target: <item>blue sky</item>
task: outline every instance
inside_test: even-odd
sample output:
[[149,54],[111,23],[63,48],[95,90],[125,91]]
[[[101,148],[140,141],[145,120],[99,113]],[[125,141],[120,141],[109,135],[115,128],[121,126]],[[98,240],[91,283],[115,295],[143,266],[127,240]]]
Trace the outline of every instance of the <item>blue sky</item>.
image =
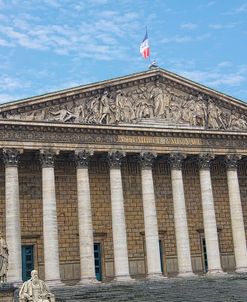
[[151,59],[156,59],[160,67],[176,73],[247,102],[247,1],[239,0],[104,0],[0,0],[0,102],[14,100],[93,82],[112,78],[146,70],[149,62],[143,59],[139,52],[139,47],[145,33],[145,27],[147,24],[151,51]]

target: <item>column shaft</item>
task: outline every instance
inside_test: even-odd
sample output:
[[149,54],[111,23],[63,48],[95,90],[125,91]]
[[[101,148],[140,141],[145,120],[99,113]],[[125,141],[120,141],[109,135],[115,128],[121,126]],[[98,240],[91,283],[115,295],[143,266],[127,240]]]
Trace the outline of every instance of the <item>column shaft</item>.
[[193,274],[192,270],[190,248],[189,237],[187,221],[186,208],[184,192],[183,180],[182,175],[182,169],[176,169],[173,165],[171,168],[172,187],[173,197],[174,212],[175,226],[176,239],[177,251],[178,264],[179,276],[192,276]]
[[[94,244],[93,233],[92,214],[90,192],[89,180],[88,169],[89,153],[84,152],[83,154],[79,154],[76,156],[80,159],[77,162],[77,184],[78,206],[79,234],[80,254],[81,281],[80,283],[92,283],[96,282],[95,272],[94,255]],[[79,161],[82,156],[84,160]]]
[[203,218],[205,238],[206,244],[208,264],[208,274],[222,273],[219,246],[217,230],[216,220],[213,195],[209,163],[207,167],[201,167],[200,172],[200,178],[201,194],[203,214]]
[[128,253],[127,241],[126,228],[124,206],[122,179],[120,165],[121,167],[121,160],[124,154],[119,152],[113,152],[115,153],[110,153],[108,158],[110,163],[110,181],[111,197],[112,219],[113,242],[114,254],[115,281],[126,281],[131,280],[129,272]]
[[147,274],[148,278],[160,278],[162,275],[160,257],[158,226],[156,208],[154,189],[153,177],[152,170],[152,165],[155,158],[154,154],[147,152],[140,155],[141,170],[142,190],[143,205],[144,217],[145,239],[146,252],[147,262]]
[[43,209],[43,229],[44,251],[45,277],[46,282],[51,286],[61,285],[60,277],[59,256],[58,236],[57,219],[56,199],[55,188],[54,161],[53,154],[48,153],[46,154],[41,154],[42,158],[41,158],[43,166],[42,167],[42,187]]
[[19,193],[19,189],[18,170],[17,166],[6,166],[5,173],[5,183],[6,205],[6,240],[8,245],[9,253],[9,264],[7,276],[7,281],[15,283],[22,283],[22,270],[21,247],[21,237],[20,216]]
[[[243,273],[247,273],[247,257],[246,240],[242,209],[240,192],[237,171],[237,161],[238,159],[234,156],[228,156],[227,178],[228,186],[229,197],[231,218],[232,231],[234,248],[236,267],[236,272]],[[229,164],[229,159],[231,161]]]

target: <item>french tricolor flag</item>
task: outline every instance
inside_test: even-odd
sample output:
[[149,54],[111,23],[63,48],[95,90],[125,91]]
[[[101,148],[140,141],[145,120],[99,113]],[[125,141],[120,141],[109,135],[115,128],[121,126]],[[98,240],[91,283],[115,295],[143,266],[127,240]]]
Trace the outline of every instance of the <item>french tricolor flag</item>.
[[144,38],[140,46],[140,52],[141,54],[144,58],[145,59],[150,56],[150,50],[148,40],[148,36],[147,31],[146,29],[146,33]]

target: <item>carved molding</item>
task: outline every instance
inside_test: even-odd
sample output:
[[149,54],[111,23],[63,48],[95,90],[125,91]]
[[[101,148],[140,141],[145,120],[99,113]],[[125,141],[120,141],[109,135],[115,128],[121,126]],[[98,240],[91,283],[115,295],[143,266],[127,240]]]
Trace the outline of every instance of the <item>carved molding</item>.
[[90,160],[94,152],[92,150],[88,151],[86,150],[82,150],[84,151],[77,152],[74,154],[74,158],[77,168],[87,168]]
[[143,152],[138,156],[138,160],[140,164],[142,169],[152,169],[153,164],[155,159],[157,156],[157,154],[149,152]]
[[108,165],[109,163],[110,168],[120,168],[122,163],[122,161],[126,155],[126,153],[125,152],[115,151],[111,151],[113,152],[109,152],[107,155]]
[[186,157],[186,155],[181,153],[171,153],[169,157],[169,162],[172,169],[180,170],[182,169],[182,165],[183,161]]
[[238,163],[241,158],[241,155],[237,154],[227,154],[225,157],[225,163],[228,170],[236,170],[238,166]]
[[55,157],[56,156],[55,152],[51,151],[45,151],[47,150],[40,152],[39,157],[42,167],[42,168],[53,167],[54,167]]
[[84,95],[73,99],[70,97],[65,103],[63,100],[52,103],[47,103],[45,108],[37,109],[26,111],[22,108],[15,110],[0,113],[0,118],[10,120],[38,121],[81,124],[100,124],[104,125],[131,124],[136,124],[151,120],[166,124],[186,125],[190,127],[200,127],[206,129],[241,130],[247,131],[247,116],[246,111],[235,106],[227,104],[214,98],[194,90],[186,89],[182,86],[161,79],[146,83],[138,83],[134,86],[117,89],[98,90],[88,96]]
[[7,166],[18,166],[19,161],[20,157],[20,151],[15,149],[3,149],[3,161],[6,167]]
[[215,158],[214,154],[210,153],[203,153],[198,156],[198,161],[199,167],[200,169],[209,170],[210,168],[211,163],[214,158]]

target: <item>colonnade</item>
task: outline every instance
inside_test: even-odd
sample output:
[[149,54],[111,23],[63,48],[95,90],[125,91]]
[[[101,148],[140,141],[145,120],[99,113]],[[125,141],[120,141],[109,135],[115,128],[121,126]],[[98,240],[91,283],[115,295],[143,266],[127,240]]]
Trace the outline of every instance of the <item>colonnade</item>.
[[[51,285],[57,285],[62,284],[60,279],[56,201],[54,167],[55,154],[49,151],[44,151],[39,153],[42,167],[43,229],[44,247],[45,280]],[[18,283],[22,281],[21,256],[21,238],[19,192],[18,165],[20,155],[18,151],[13,149],[3,149],[3,157],[5,168],[6,222],[6,239],[9,249],[9,260],[8,281]],[[89,161],[93,153],[85,150],[74,153],[74,159],[76,164],[80,256],[81,284],[97,282],[94,269],[93,231],[88,166]],[[114,262],[115,280],[120,281],[130,281],[127,239],[121,169],[121,164],[126,153],[117,151],[108,153],[107,158],[110,169],[110,179],[112,222]],[[152,279],[157,278],[162,278],[159,250],[159,238],[152,168],[156,155],[149,152],[145,152],[138,155],[141,171],[142,194],[144,217],[146,258],[147,264],[147,277]],[[177,251],[178,269],[179,276],[193,276],[187,218],[182,169],[182,164],[186,157],[183,153],[171,153],[168,160],[170,164],[174,212],[174,219]],[[208,274],[222,274],[214,202],[211,178],[210,165],[215,156],[208,154],[198,154],[203,220],[208,262]],[[245,232],[237,171],[237,164],[241,157],[234,154],[227,154],[225,158],[229,196],[232,230],[236,268],[236,272],[247,272],[247,256]]]

